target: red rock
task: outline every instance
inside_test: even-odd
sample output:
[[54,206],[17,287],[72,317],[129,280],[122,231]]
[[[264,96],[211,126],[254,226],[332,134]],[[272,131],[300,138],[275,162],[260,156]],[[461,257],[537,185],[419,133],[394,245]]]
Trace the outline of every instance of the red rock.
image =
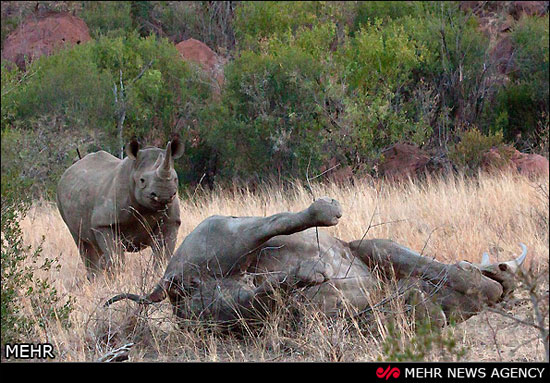
[[495,46],[491,49],[490,56],[492,60],[495,64],[499,72],[503,74],[506,74],[510,72],[512,68],[512,59],[514,48],[511,40],[509,36],[505,35],[496,42]]
[[464,11],[470,10],[475,14],[479,16],[482,15],[499,12],[503,10],[514,17],[515,19],[519,19],[523,13],[529,16],[541,16],[548,12],[549,1],[469,1],[461,1],[459,4],[460,9]]
[[31,15],[15,30],[6,38],[2,52],[2,58],[14,62],[21,69],[25,69],[25,58],[31,61],[43,55],[49,55],[66,45],[71,45],[84,43],[91,40],[88,28],[84,21],[79,18],[68,13],[60,13],[48,12],[42,15]]
[[221,58],[211,49],[205,44],[195,39],[191,38],[178,43],[176,46],[182,58],[187,61],[193,62],[200,65],[204,70],[211,73],[221,86],[224,82],[223,71],[223,64]]
[[345,184],[353,179],[353,171],[350,165],[346,165],[342,166],[340,162],[334,157],[329,160],[328,164],[326,164],[320,167],[320,174],[322,174],[321,178],[325,179],[332,183],[341,184]]
[[519,173],[529,176],[540,176],[549,175],[549,161],[544,157],[538,154],[528,154],[522,153],[522,156],[513,160]]
[[383,153],[384,159],[378,163],[378,170],[384,177],[396,179],[403,179],[410,176],[412,177],[425,170],[430,158],[428,154],[414,145],[397,143]]
[[491,171],[497,169],[502,170],[511,169],[527,176],[534,176],[549,175],[549,161],[543,155],[523,153],[512,147],[508,146],[507,147],[498,149],[496,148],[492,148],[488,151],[482,154],[482,161],[481,166],[484,171]]

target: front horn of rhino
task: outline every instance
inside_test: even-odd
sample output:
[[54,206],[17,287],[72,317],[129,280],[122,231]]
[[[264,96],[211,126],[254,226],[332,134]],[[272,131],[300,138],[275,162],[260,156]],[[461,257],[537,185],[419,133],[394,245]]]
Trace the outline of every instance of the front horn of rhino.
[[170,179],[171,175],[172,163],[172,155],[171,140],[167,145],[165,153],[164,160],[158,167],[156,170],[156,174],[159,178],[166,179]]
[[516,275],[522,270],[522,266],[527,256],[527,246],[521,242],[520,244],[522,251],[521,255],[514,259],[506,262],[491,263],[488,253],[483,253],[481,263],[476,265],[480,270],[483,275],[500,283],[503,287],[503,292],[502,297],[506,296],[514,290],[516,286]]

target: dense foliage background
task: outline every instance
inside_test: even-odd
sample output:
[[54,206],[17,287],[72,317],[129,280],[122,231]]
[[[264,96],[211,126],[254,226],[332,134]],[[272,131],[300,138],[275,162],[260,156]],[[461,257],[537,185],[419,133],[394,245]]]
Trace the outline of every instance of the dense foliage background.
[[[120,155],[120,134],[124,141],[135,135],[146,145],[164,145],[171,133],[177,132],[186,140],[186,156],[176,164],[183,188],[229,182],[248,183],[309,177],[337,164],[361,176],[375,173],[375,164],[385,148],[397,142],[409,142],[439,155],[463,159],[490,145],[508,143],[523,151],[548,154],[549,89],[548,14],[509,20],[507,1],[490,13],[492,24],[508,23],[512,57],[504,64],[498,60],[498,36],[489,32],[471,10],[455,2],[116,2],[38,2],[22,4],[19,12],[2,18],[2,43],[37,3],[41,8],[73,12],[87,23],[93,40],[32,62],[24,71],[2,62],[2,177],[13,171],[34,190],[51,196],[60,174],[75,160],[77,146],[82,154],[101,149]],[[224,85],[219,95],[207,74],[181,60],[173,44],[191,37],[204,42],[226,60]],[[123,129],[119,127],[122,100],[125,111]],[[120,96],[121,83],[125,87],[124,100]],[[475,157],[468,164],[477,164]]]

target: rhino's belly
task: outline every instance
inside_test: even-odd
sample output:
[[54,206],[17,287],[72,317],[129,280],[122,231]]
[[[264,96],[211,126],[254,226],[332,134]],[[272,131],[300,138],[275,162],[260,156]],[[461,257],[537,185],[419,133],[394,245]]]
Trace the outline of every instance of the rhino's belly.
[[126,252],[137,252],[143,250],[151,245],[150,244],[150,243],[146,241],[140,240],[130,240],[124,239],[120,241]]
[[333,314],[346,307],[360,311],[369,305],[369,291],[375,288],[376,282],[365,264],[359,259],[354,257],[346,244],[328,235],[320,230],[311,229],[287,236],[280,236],[270,239],[256,256],[248,271],[260,275],[273,273],[286,274],[291,278],[302,280],[302,284],[313,280],[306,277],[309,269],[322,272],[328,281],[303,289],[306,298],[328,314]]
[[351,312],[363,310],[369,305],[370,299],[370,294],[376,287],[376,282],[371,274],[363,264],[354,265],[344,261],[333,260],[333,264],[329,268],[330,276],[329,280],[319,285],[310,287],[304,290],[305,296],[327,314],[332,315],[344,309],[349,309]]
[[127,252],[137,252],[142,250],[150,246],[154,242],[156,238],[156,234],[144,230],[140,231],[134,228],[123,227],[120,233],[120,242]]

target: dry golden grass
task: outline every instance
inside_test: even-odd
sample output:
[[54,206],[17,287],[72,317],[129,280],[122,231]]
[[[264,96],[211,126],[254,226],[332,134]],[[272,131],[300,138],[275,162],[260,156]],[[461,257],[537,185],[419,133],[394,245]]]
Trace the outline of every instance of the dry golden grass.
[[[21,223],[26,243],[36,247],[44,236],[42,256],[59,258],[62,269],[49,271],[49,276],[60,295],[76,297],[76,304],[71,316],[72,327],[66,330],[54,320],[48,321],[45,329],[40,331],[43,340],[53,344],[60,361],[94,361],[112,349],[130,341],[136,343],[130,354],[131,361],[335,361],[373,361],[386,358],[382,345],[388,335],[387,314],[377,313],[369,325],[338,319],[329,321],[314,310],[309,310],[298,326],[288,325],[288,312],[273,316],[265,325],[262,335],[244,337],[224,336],[207,331],[202,325],[179,329],[167,301],[148,308],[139,308],[134,302],[121,302],[108,309],[101,307],[106,299],[120,292],[145,293],[154,285],[164,270],[153,270],[150,249],[139,253],[128,253],[122,270],[111,280],[101,277],[89,283],[76,247],[54,204],[37,201]],[[313,184],[313,195],[301,184],[284,191],[267,187],[261,192],[200,191],[180,203],[182,221],[178,243],[204,219],[213,214],[249,216],[264,216],[283,211],[298,211],[308,206],[314,197],[327,195],[340,200],[345,213],[338,225],[327,230],[333,235],[347,241],[361,238],[370,226],[365,238],[390,238],[413,249],[435,257],[442,262],[453,263],[463,259],[479,263],[482,252],[496,249],[498,259],[507,260],[520,252],[519,241],[528,245],[527,267],[546,274],[540,289],[548,290],[548,178],[533,181],[517,175],[504,174],[467,180],[460,178],[393,185],[381,182],[357,182],[352,186]],[[492,312],[484,312],[455,327],[447,329],[468,352],[462,360],[483,361],[544,361],[544,348],[536,330]],[[401,333],[401,345],[414,337],[413,325],[402,315],[396,315],[397,328]],[[524,319],[531,315],[530,305],[506,306],[506,312]],[[425,356],[426,360],[442,360],[450,355],[436,349]],[[26,301],[28,315],[35,315]]]

